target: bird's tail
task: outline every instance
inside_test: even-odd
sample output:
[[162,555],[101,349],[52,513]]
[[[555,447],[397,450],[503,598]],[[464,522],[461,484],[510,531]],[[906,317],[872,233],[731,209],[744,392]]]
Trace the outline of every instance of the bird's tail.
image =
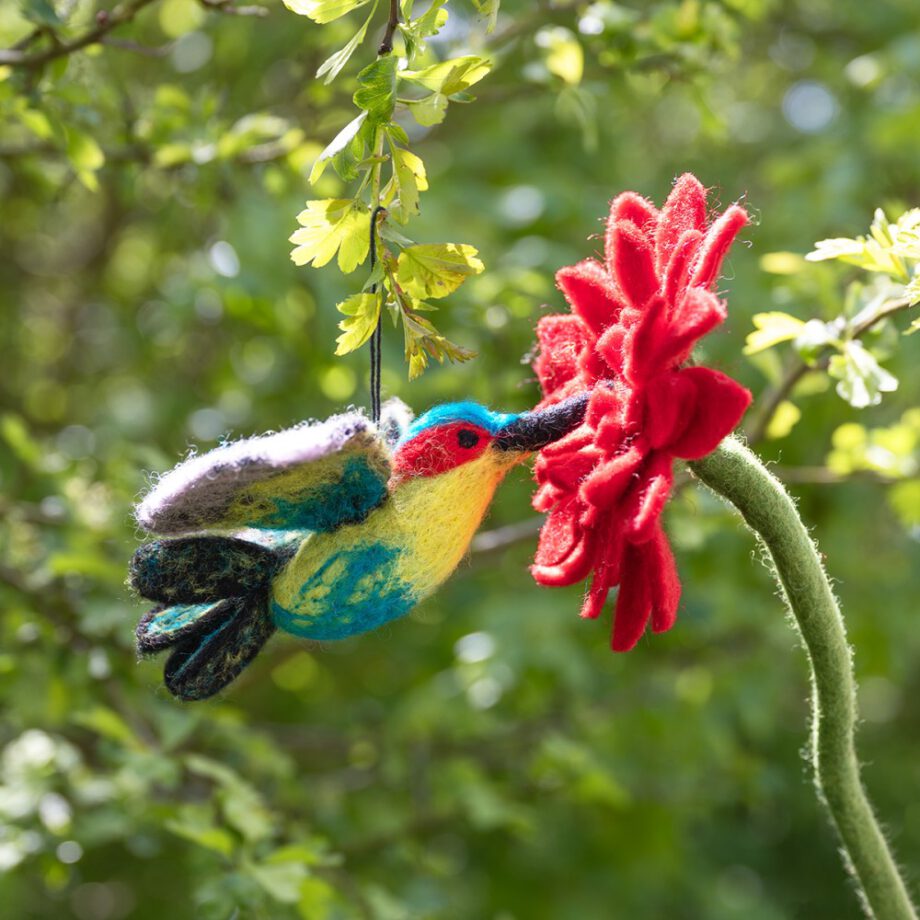
[[288,547],[273,547],[232,537],[202,535],[149,542],[138,549],[130,566],[130,583],[141,596],[159,603],[142,618],[136,631],[138,653],[145,655],[171,649],[164,671],[165,684],[171,693],[184,701],[207,699],[228,685],[252,661],[275,630],[269,607],[270,581],[291,554]]

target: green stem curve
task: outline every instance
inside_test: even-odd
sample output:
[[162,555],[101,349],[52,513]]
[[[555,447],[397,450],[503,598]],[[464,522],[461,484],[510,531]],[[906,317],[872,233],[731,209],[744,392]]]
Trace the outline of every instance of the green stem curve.
[[843,620],[815,546],[805,528],[788,493],[746,446],[733,437],[727,439],[709,456],[689,464],[692,471],[708,487],[732,503],[769,552],[780,585],[803,638],[811,668],[813,714],[811,756],[819,797],[826,805],[843,846],[844,862],[858,885],[866,914],[879,920],[917,920],[906,886],[865,793],[855,749],[856,703],[852,661]]

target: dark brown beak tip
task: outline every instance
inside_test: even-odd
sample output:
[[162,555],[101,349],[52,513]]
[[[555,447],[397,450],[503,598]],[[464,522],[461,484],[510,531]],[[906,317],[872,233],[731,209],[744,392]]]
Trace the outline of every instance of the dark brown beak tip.
[[584,418],[588,399],[588,393],[583,393],[569,398],[555,405],[539,411],[522,413],[500,430],[494,442],[498,449],[507,451],[530,452],[536,451],[560,439],[580,425]]

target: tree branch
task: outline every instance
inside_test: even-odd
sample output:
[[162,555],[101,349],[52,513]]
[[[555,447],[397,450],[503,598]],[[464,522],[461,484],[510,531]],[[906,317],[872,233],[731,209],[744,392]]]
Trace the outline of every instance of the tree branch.
[[[749,444],[753,445],[762,441],[779,405],[787,398],[798,383],[810,370],[819,370],[828,366],[826,357],[813,364],[809,364],[797,357],[789,367],[780,382],[768,390],[759,402],[762,407],[753,420],[746,428],[746,436]],[[888,301],[871,317],[849,330],[850,339],[859,339],[883,320],[914,305],[914,301],[907,298],[899,298]]]
[[378,48],[378,55],[381,56],[391,53],[393,49],[393,39],[399,24],[399,0],[390,0],[389,15],[383,38]]
[[10,49],[0,50],[0,65],[28,68],[39,68],[52,61],[94,44],[100,43],[101,39],[114,29],[133,20],[144,8],[158,0],[129,0],[110,12],[102,11],[97,12],[95,27],[69,41],[59,42],[40,52],[28,53],[24,50],[15,47]]

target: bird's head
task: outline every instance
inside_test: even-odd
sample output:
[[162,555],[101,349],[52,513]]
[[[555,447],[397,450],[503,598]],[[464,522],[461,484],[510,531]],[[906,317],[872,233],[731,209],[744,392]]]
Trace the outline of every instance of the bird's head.
[[434,407],[413,422],[397,444],[393,459],[393,485],[418,477],[439,477],[463,469],[462,479],[471,485],[478,479],[497,483],[509,469],[535,451],[559,439],[579,425],[584,417],[587,394],[574,397],[542,410],[517,414],[496,413],[474,402],[449,403]]

